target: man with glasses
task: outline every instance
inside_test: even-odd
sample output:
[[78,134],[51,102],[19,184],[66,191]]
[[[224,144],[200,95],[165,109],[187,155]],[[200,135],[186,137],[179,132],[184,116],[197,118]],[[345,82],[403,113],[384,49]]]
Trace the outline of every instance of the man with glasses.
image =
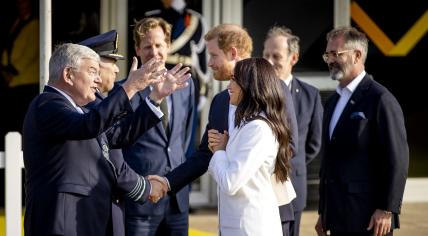
[[364,64],[367,56],[368,40],[364,34],[352,27],[342,27],[333,30],[327,34],[327,47],[323,57],[328,66],[331,77],[339,82],[336,94],[332,95],[326,103],[323,122],[323,152],[320,173],[320,189],[319,216],[315,229],[319,235],[327,235],[328,229],[333,235],[392,235],[392,230],[399,227],[399,216],[408,169],[408,160],[409,156],[403,115],[400,105],[392,94],[365,72]]

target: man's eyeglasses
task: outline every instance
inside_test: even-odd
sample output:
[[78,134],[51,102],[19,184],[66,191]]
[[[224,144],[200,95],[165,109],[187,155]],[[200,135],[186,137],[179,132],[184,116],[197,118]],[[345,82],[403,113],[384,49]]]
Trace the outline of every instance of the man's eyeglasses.
[[343,54],[347,52],[354,51],[354,49],[350,49],[348,50],[338,51],[334,51],[326,52],[322,55],[323,61],[327,63],[327,62],[330,58],[335,59],[342,55]]

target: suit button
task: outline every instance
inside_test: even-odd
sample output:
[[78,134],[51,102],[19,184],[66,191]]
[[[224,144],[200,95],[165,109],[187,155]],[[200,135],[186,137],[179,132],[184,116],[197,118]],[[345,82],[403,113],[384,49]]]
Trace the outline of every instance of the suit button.
[[168,152],[171,152],[171,148],[169,146],[167,149]]

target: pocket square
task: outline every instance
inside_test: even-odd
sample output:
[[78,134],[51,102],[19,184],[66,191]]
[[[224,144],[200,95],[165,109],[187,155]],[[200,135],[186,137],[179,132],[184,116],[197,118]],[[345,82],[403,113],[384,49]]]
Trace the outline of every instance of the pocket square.
[[350,118],[353,119],[366,119],[366,117],[364,113],[365,112],[352,112]]

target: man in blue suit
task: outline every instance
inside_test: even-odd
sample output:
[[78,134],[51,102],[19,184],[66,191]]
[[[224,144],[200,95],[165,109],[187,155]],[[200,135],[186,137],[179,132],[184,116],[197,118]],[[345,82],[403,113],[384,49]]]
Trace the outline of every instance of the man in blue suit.
[[[193,85],[189,79],[190,84],[187,88],[176,92],[164,99],[162,103],[157,104],[165,115],[161,123],[150,129],[131,146],[123,149],[125,159],[131,168],[141,175],[165,175],[186,160],[185,152],[189,146],[195,111],[194,98],[195,94]],[[152,203],[138,204],[132,201],[126,201],[126,229],[127,235],[188,235],[189,188],[184,188],[173,195],[166,196],[158,202]],[[151,58],[155,57],[165,63],[171,42],[171,26],[164,20],[160,18],[144,18],[136,23],[134,30],[135,51],[144,65]],[[138,107],[147,97],[150,93],[151,87],[139,92],[132,98],[131,102],[134,108]]]
[[287,86],[290,89],[293,100],[298,126],[298,132],[299,136],[298,143],[298,149],[291,161],[291,180],[296,193],[296,198],[291,202],[294,210],[294,220],[290,226],[290,236],[299,236],[300,223],[302,212],[306,205],[307,191],[307,164],[315,158],[320,150],[321,144],[322,117],[323,109],[319,92],[316,88],[300,80],[292,75],[292,68],[298,62],[299,56],[299,38],[292,34],[291,30],[285,27],[275,26],[269,30],[264,44],[263,57],[271,62],[275,70],[277,75]]
[[[99,74],[99,56],[92,50],[84,46],[73,44],[65,44],[58,47],[51,56],[49,67],[49,81],[43,93],[37,96],[30,105],[24,123],[23,138],[24,161],[26,173],[26,209],[24,226],[26,235],[112,235],[111,206],[113,188],[118,187],[116,193],[126,196],[135,201],[143,202],[152,194],[160,190],[160,183],[150,182],[141,176],[129,174],[122,162],[109,154],[109,146],[114,147],[134,138],[128,131],[133,130],[134,134],[142,133],[161,120],[145,106],[140,106],[134,113],[129,100],[135,93],[153,83],[159,83],[165,71],[156,60],[150,60],[144,69],[136,70],[136,62],[132,68],[128,81],[103,101],[89,110],[82,107],[95,99],[95,93],[101,81]],[[154,90],[152,99],[160,101],[172,91],[182,86],[175,83],[161,82],[163,88]],[[115,133],[109,139],[103,132],[114,124]],[[134,119],[130,114],[146,117],[141,121]],[[121,124],[115,124],[119,118]]]
[[331,31],[327,35],[327,46],[323,58],[328,66],[331,77],[339,82],[336,93],[330,97],[326,103],[323,122],[322,157],[320,173],[320,189],[319,218],[315,228],[319,235],[327,235],[328,229],[332,236],[349,235],[372,235],[376,236],[387,235],[392,235],[392,230],[399,227],[399,217],[408,170],[409,155],[403,114],[400,105],[392,94],[365,72],[364,64],[367,56],[368,40],[365,34],[352,27],[340,27]]
[[[230,120],[235,109],[229,105],[229,94],[226,89],[215,96],[211,103],[206,129],[198,149],[187,161],[165,176],[172,193],[176,192],[206,172],[213,153],[208,149],[208,130],[213,129],[222,131],[229,130],[229,126],[233,126],[233,120]],[[214,79],[221,81],[226,81],[230,79],[233,74],[234,67],[237,62],[243,59],[250,57],[252,52],[252,40],[247,31],[238,25],[228,24],[223,24],[215,27],[208,32],[205,36],[208,52],[210,56],[208,66],[212,69],[213,73]],[[290,92],[284,84],[284,89],[286,100],[286,114],[292,135],[291,145],[294,153],[297,149],[297,124]],[[294,216],[291,204],[279,206],[284,235],[288,235],[289,231],[289,223],[293,220]]]

